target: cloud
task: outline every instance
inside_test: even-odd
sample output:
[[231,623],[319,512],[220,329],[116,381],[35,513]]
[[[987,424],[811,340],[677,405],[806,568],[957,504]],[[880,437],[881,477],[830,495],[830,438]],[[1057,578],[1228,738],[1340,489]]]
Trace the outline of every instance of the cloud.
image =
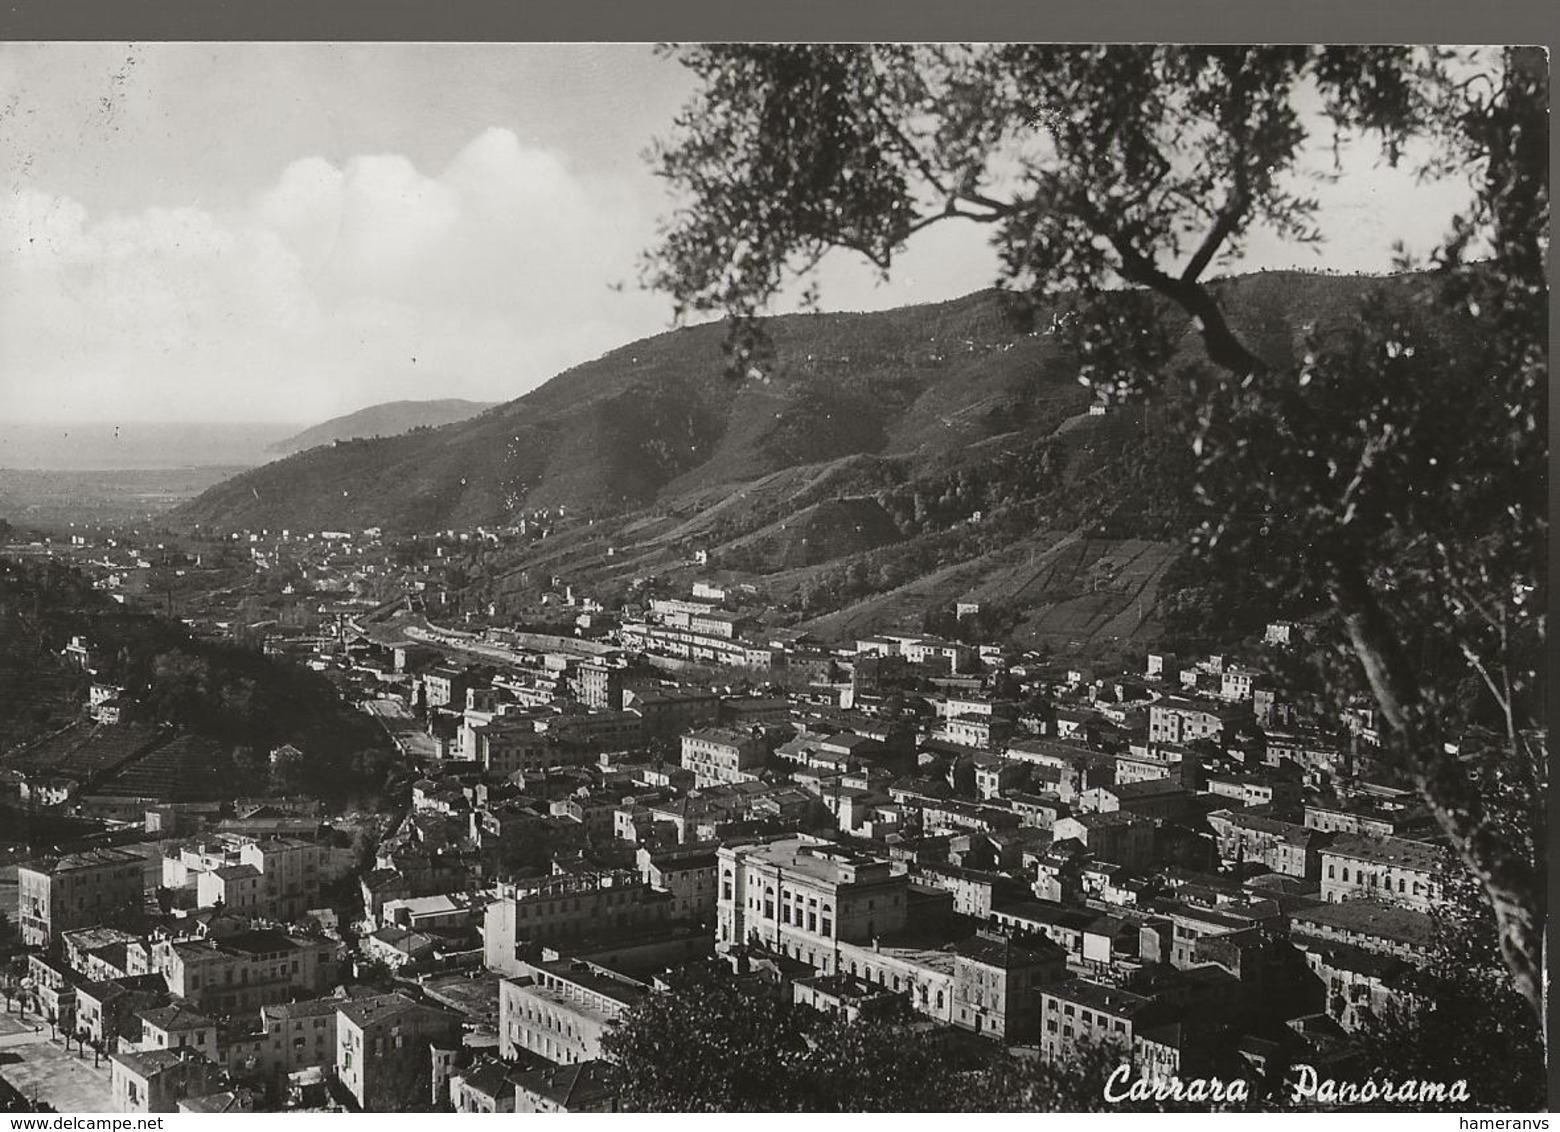
[[447,395],[494,399],[516,396],[565,368],[663,326],[668,312],[660,300],[607,285],[632,276],[634,255],[653,237],[654,206],[642,203],[646,188],[623,177],[578,175],[555,153],[527,147],[509,130],[494,128],[478,134],[435,176],[401,155],[359,155],[336,164],[315,155],[292,162],[246,204],[226,213],[190,207],[95,215],[71,198],[25,188],[0,201],[0,414],[15,419],[206,419],[311,420],[380,400]]

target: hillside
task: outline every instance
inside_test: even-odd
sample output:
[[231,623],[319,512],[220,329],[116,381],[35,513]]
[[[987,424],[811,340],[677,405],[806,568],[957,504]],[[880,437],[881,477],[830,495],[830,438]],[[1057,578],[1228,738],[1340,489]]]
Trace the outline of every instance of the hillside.
[[435,428],[469,419],[492,407],[496,403],[451,399],[420,401],[404,400],[373,405],[349,414],[334,418],[267,446],[266,451],[273,454],[290,455],[315,447],[353,439],[394,436],[421,428]]
[[[1006,314],[995,291],[951,301],[878,313],[793,315],[767,321],[776,356],[760,378],[737,381],[725,376],[722,327],[713,324],[672,331],[632,344],[561,374],[526,396],[445,428],[313,449],[225,481],[170,514],[172,522],[226,530],[271,527],[310,529],[379,526],[396,532],[505,523],[527,509],[559,507],[601,517],[708,491],[707,504],[780,472],[856,456],[937,458],[1009,433],[1044,436],[1083,411],[1092,396],[1076,382],[1077,366],[1049,331],[1045,310],[1025,328]],[[1234,325],[1263,355],[1287,361],[1306,324],[1346,311],[1375,279],[1267,272],[1218,284]],[[1183,317],[1168,314],[1188,362],[1201,357],[1200,341]]]

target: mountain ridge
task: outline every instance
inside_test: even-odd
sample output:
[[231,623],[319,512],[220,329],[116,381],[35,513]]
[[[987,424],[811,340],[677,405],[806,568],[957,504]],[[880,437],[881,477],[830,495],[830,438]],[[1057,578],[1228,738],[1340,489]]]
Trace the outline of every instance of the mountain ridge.
[[[935,457],[1009,433],[1043,435],[1084,410],[1093,396],[1077,382],[1077,364],[1048,330],[1026,329],[1010,320],[993,290],[943,302],[865,314],[795,314],[765,320],[775,357],[760,378],[737,381],[725,375],[724,328],[718,323],[676,329],[626,345],[560,374],[535,390],[453,425],[391,437],[353,440],[296,454],[221,483],[169,514],[172,523],[222,529],[281,527],[304,529],[380,527],[405,532],[508,523],[527,510],[561,507],[595,515],[622,513],[679,495],[757,481],[779,470],[859,455]],[[1271,271],[1215,283],[1236,331],[1277,364],[1289,363],[1306,324],[1352,307],[1362,291],[1388,278]],[[1202,343],[1187,318],[1168,314],[1180,361],[1199,361]],[[1047,325],[1044,307],[1032,326]]]

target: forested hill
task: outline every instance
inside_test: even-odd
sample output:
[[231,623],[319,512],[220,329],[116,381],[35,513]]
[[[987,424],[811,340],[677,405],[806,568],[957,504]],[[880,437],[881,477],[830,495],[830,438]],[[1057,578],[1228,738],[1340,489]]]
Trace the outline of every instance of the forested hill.
[[395,436],[415,429],[434,428],[468,419],[491,407],[494,403],[453,399],[398,401],[374,405],[324,422],[268,446],[267,452],[291,454],[340,440]]
[[[558,506],[599,515],[751,482],[778,471],[863,454],[938,457],[1003,434],[1047,435],[1086,409],[1090,398],[1045,309],[1023,325],[1007,315],[995,291],[951,301],[878,313],[792,315],[767,321],[776,356],[757,377],[734,381],[726,373],[721,325],[677,329],[624,347],[564,373],[517,400],[444,428],[316,448],[224,481],[170,515],[173,522],[223,530],[284,527],[303,530],[376,526],[405,531],[504,523],[523,509]],[[1236,331],[1274,365],[1287,363],[1307,325],[1346,314],[1376,278],[1264,272],[1214,285]],[[1181,315],[1170,313],[1186,361],[1202,356],[1201,342]]]

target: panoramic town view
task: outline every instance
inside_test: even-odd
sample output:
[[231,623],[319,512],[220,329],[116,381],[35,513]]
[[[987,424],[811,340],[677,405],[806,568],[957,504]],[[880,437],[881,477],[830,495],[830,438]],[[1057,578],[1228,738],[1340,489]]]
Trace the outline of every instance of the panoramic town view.
[[438,45],[0,44],[0,994],[0,1109],[8,1113],[855,1111],[1544,1111],[1549,77],[1544,54],[1523,49],[993,45]]

